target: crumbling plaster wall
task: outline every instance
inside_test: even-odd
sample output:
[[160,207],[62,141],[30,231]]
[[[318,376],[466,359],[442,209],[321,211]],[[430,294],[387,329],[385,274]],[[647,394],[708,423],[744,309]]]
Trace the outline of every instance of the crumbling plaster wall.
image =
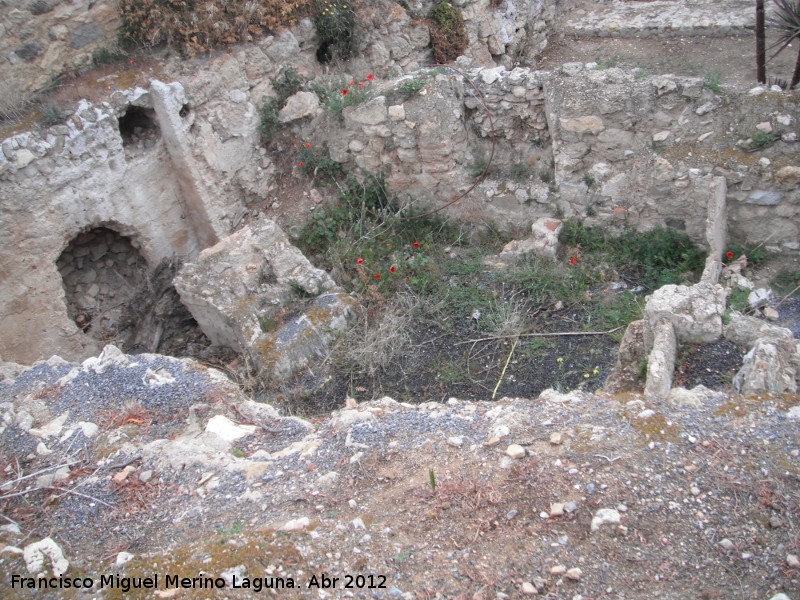
[[[326,115],[297,126],[304,138],[325,141],[334,160],[374,172],[385,171],[390,190],[404,202],[424,211],[442,207],[470,188],[480,165],[489,159],[493,131],[496,147],[488,177],[460,201],[447,208],[447,213],[478,223],[492,221],[506,229],[526,228],[540,216],[559,216],[582,219],[589,225],[644,229],[664,224],[685,231],[697,244],[705,244],[706,208],[716,189],[715,177],[726,177],[730,237],[737,242],[761,243],[779,251],[800,251],[800,167],[797,125],[800,113],[797,93],[726,88],[721,95],[710,91],[700,79],[671,76],[646,77],[634,70],[569,64],[558,73],[502,68],[464,69],[463,74],[448,68],[423,70],[383,84],[372,101],[345,110],[341,122]],[[401,93],[408,80],[425,83],[417,94],[406,97]],[[750,137],[762,130],[772,142],[758,149]]]
[[[55,354],[73,357],[89,356],[97,351],[96,342],[80,332],[67,315],[62,281],[55,262],[73,237],[92,228],[105,226],[131,239],[151,267],[164,258],[190,258],[230,231],[232,219],[241,209],[238,197],[230,198],[207,186],[199,174],[202,170],[189,152],[187,136],[196,118],[180,85],[153,82],[150,91],[139,89],[113,97],[113,104],[91,105],[84,101],[66,124],[37,133],[23,133],[3,141],[0,159],[0,191],[3,209],[0,213],[0,270],[4,284],[0,290],[0,355],[19,362],[30,362]],[[124,144],[117,122],[130,105],[154,110],[160,133],[153,144]],[[248,144],[253,152],[255,133],[251,131]],[[243,111],[256,112],[252,106]]]

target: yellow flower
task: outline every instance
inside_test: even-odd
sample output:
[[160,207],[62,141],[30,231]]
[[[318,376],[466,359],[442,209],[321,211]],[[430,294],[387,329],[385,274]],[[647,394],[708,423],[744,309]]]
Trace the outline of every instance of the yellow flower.
[[558,364],[563,363],[564,359],[563,357],[558,357],[557,360]]
[[585,373],[584,376],[584,378],[589,378],[590,376],[590,374],[589,373]]
[[593,371],[594,376],[595,375],[599,375],[600,372],[598,368],[596,366]]

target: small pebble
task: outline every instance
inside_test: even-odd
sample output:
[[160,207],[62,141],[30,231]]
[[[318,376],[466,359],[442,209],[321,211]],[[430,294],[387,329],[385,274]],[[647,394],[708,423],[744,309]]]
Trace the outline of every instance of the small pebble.
[[691,494],[694,496],[699,496],[701,492],[699,488],[695,485],[692,485],[690,489]]
[[526,595],[535,595],[538,593],[536,589],[531,582],[524,582],[521,587],[522,593]]
[[800,568],[800,558],[796,555],[792,554],[788,554],[786,558],[787,565],[792,568]]
[[577,568],[572,568],[566,571],[565,576],[569,579],[577,581],[581,579],[582,575],[582,569],[575,567]]
[[560,445],[562,442],[562,434],[558,432],[555,432],[550,435],[549,441],[551,445]]
[[525,449],[521,446],[517,444],[512,444],[507,447],[506,454],[513,459],[519,459],[524,458],[525,454]]
[[605,508],[597,511],[594,516],[591,523],[591,531],[598,531],[603,524],[619,524],[621,520],[621,515],[617,510]]
[[458,448],[462,446],[463,444],[463,437],[459,436],[452,436],[447,439],[447,444],[450,446]]
[[550,516],[562,516],[564,513],[564,503],[552,503],[550,509]]
[[555,576],[563,575],[567,570],[565,566],[561,565],[557,565],[552,567],[551,566],[550,571],[549,571],[551,575],[557,575]]
[[727,538],[725,538],[719,542],[719,544],[724,550],[729,551],[733,549],[734,545],[732,541]]

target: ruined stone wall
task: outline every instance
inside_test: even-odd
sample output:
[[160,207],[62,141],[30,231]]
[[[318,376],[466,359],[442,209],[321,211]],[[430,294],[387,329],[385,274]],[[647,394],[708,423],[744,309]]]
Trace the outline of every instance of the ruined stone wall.
[[[720,95],[705,87],[702,79],[667,76],[645,77],[635,70],[605,69],[571,63],[553,75],[548,84],[548,121],[553,140],[557,182],[560,194],[559,209],[566,217],[588,218],[589,223],[617,224],[641,229],[664,223],[685,230],[700,244],[703,239],[706,201],[713,174],[726,177],[730,235],[735,241],[766,242],[773,248],[794,251],[800,250],[800,191],[798,187],[798,120],[800,116],[800,99],[796,93],[725,88]],[[752,135],[766,143],[759,148]]]
[[[129,239],[151,268],[164,258],[190,258],[231,230],[231,218],[240,210],[238,199],[218,196],[198,178],[198,166],[186,153],[184,138],[195,120],[180,84],[154,86],[150,92],[141,89],[113,97],[114,104],[92,105],[83,101],[68,123],[35,133],[20,134],[3,141],[0,159],[0,188],[4,207],[0,217],[0,268],[4,283],[0,297],[0,355],[22,362],[30,362],[56,353],[77,358],[97,352],[97,341],[80,331],[68,313],[63,279],[56,265],[63,252],[77,236],[101,226]],[[89,308],[86,294],[94,281],[67,282],[67,289],[80,293],[82,308]],[[132,124],[127,122],[129,110],[138,115]],[[78,283],[88,284],[87,290],[75,290]]]

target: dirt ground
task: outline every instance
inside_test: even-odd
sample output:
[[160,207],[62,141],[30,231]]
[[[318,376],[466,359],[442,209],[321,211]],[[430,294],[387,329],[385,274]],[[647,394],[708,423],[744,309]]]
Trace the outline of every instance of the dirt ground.
[[[709,75],[719,77],[722,85],[729,84],[753,87],[757,86],[754,35],[729,37],[692,36],[681,38],[661,38],[617,39],[613,38],[591,39],[571,39],[557,36],[550,42],[537,67],[546,70],[556,69],[566,62],[602,62],[616,61],[623,65],[642,69],[649,75],[669,73],[679,75],[703,77]],[[787,49],[766,64],[768,81],[777,78],[788,81],[791,77],[796,53],[794,46]]]

